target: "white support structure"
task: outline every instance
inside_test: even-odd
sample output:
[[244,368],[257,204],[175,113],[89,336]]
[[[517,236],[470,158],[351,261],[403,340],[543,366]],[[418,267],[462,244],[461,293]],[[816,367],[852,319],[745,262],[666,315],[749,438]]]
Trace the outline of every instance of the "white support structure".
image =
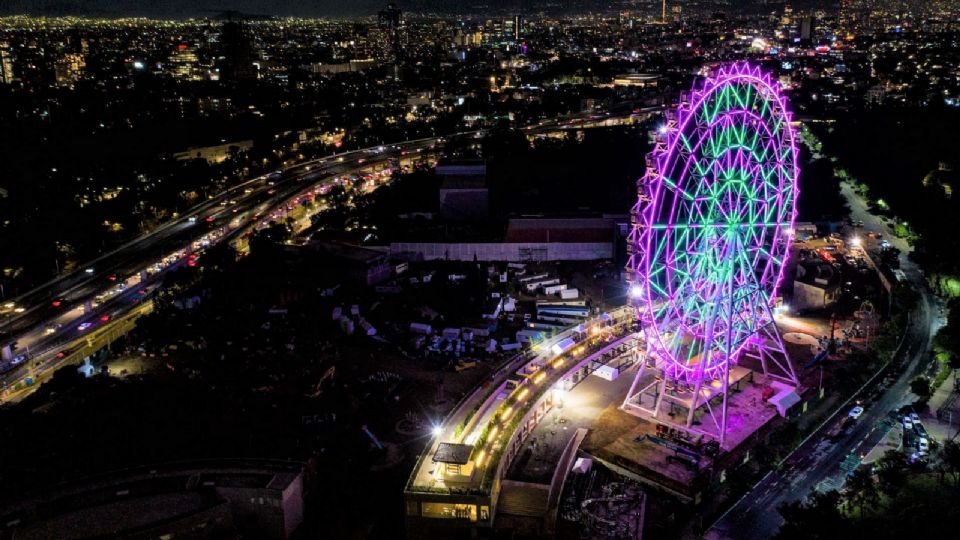
[[[753,358],[758,360],[765,376],[794,387],[798,386],[798,380],[773,317],[768,294],[754,275],[750,285],[737,287],[731,270],[724,286],[717,287],[709,301],[708,318],[704,321],[706,329],[702,347],[703,355],[693,376],[684,380],[671,374],[671,360],[659,358],[656,354],[646,355],[620,408],[626,412],[697,435],[702,435],[715,439],[723,448],[726,440],[729,387],[731,383],[731,365],[736,365],[741,358]],[[739,241],[730,242],[726,256],[731,269],[743,258]],[[704,366],[711,365],[712,356],[723,356],[722,369],[710,375],[704,372]],[[752,331],[749,335],[736,338],[734,334],[735,321]],[[654,380],[644,385],[642,381],[653,370]],[[705,426],[699,423],[700,418],[708,418],[712,421]],[[745,301],[753,308],[747,310],[742,309]],[[675,321],[667,320],[664,327],[671,325]],[[696,412],[705,409],[699,419]],[[682,420],[675,420],[678,414],[682,414]],[[638,341],[638,347],[647,346]],[[718,398],[720,403],[710,403]]]

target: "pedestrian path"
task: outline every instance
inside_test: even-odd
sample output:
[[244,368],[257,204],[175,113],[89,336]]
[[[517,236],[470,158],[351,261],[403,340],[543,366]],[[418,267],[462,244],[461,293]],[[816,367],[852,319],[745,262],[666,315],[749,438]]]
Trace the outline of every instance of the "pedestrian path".
[[898,422],[888,422],[883,426],[888,430],[884,436],[867,454],[863,459],[863,463],[873,463],[881,457],[889,450],[898,450],[902,447],[903,435],[903,425]]
[[956,388],[957,374],[955,370],[947,378],[934,392],[929,401],[929,409],[919,414],[922,421],[929,434],[939,441],[955,438],[960,430],[960,394]]

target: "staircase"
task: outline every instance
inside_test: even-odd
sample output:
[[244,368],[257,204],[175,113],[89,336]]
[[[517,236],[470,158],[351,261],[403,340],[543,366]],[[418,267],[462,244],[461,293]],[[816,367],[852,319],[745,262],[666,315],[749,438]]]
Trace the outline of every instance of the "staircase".
[[501,485],[501,490],[497,505],[497,513],[528,517],[543,517],[547,512],[549,485],[536,484],[504,480]]

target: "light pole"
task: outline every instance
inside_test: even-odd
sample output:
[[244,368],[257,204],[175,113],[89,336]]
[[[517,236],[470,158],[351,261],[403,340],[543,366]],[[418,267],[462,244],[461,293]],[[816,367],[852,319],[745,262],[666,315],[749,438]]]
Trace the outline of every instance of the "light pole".
[[819,391],[820,397],[822,400],[823,394],[823,365],[821,361],[819,368],[820,373],[819,374]]

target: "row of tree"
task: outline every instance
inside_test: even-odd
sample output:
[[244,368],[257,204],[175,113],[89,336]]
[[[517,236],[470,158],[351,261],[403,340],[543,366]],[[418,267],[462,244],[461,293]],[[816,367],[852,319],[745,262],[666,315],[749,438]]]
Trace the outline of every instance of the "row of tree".
[[778,510],[785,521],[775,539],[780,540],[810,540],[844,538],[920,538],[939,534],[946,538],[954,537],[960,522],[960,443],[948,439],[939,452],[940,458],[930,471],[921,461],[911,464],[900,451],[890,450],[879,459],[873,467],[863,465],[849,477],[843,491],[814,492],[806,499],[781,505]]

